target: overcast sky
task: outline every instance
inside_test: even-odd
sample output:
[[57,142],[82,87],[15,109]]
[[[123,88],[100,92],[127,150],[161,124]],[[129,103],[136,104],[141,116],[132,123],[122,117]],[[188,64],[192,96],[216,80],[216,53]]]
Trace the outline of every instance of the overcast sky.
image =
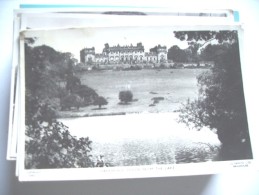
[[54,30],[50,30],[26,31],[26,37],[36,37],[38,38],[34,45],[42,45],[44,44],[54,48],[56,51],[65,52],[70,52],[74,54],[75,58],[79,60],[80,50],[86,47],[95,47],[96,53],[101,53],[105,43],[108,43],[111,47],[119,44],[122,46],[131,44],[135,46],[135,45],[141,41],[144,46],[146,53],[151,48],[159,44],[163,46],[167,46],[167,49],[174,45],[179,45],[179,47],[183,49],[188,47],[187,43],[179,40],[174,37],[173,31],[174,31],[172,27],[107,27],[98,28],[86,28],[76,29]]

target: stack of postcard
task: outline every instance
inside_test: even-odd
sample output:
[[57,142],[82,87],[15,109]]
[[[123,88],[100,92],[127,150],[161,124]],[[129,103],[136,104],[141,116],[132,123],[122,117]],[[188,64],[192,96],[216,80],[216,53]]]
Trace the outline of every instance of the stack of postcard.
[[84,180],[159,177],[221,173],[227,171],[255,168],[255,160],[253,156],[252,137],[246,110],[245,97],[241,71],[245,67],[242,56],[243,36],[243,29],[241,24],[237,22],[233,10],[201,10],[197,11],[183,10],[123,8],[111,9],[64,9],[25,9],[17,10],[14,15],[13,62],[9,133],[7,159],[17,161],[16,173],[20,181],[59,180]]

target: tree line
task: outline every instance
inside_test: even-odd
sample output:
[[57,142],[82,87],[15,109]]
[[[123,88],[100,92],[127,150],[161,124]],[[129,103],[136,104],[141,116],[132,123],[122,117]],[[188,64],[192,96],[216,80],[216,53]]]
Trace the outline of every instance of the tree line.
[[[168,59],[171,60],[176,63],[195,63],[199,65],[199,62],[204,61],[216,60],[213,57],[215,53],[221,49],[223,49],[223,50],[227,48],[231,45],[230,40],[231,39],[233,40],[237,37],[233,37],[230,33],[226,31],[222,31],[215,34],[215,31],[200,31],[197,35],[197,32],[193,32],[192,36],[189,31],[178,31],[176,32],[175,33],[175,37],[179,39],[184,41],[188,41],[188,47],[184,49],[182,49],[178,46],[177,45],[173,45],[168,51]],[[182,34],[180,33],[188,33],[189,37],[187,38]],[[216,34],[220,34],[223,36],[221,37]],[[202,37],[198,37],[199,35],[198,34],[202,35],[200,36]],[[225,36],[229,36],[229,39],[226,37]],[[224,33],[228,35],[223,35]],[[205,34],[203,35],[200,34]]]

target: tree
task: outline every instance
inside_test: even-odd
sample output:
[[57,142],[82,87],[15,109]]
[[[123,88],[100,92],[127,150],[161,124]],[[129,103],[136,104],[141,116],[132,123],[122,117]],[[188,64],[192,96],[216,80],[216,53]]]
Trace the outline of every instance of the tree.
[[185,51],[179,48],[179,46],[175,45],[171,47],[168,51],[168,58],[169,60],[173,60],[173,62],[179,62],[184,63],[182,62],[187,62],[187,55]]
[[[236,42],[238,38],[237,39],[238,35],[237,31],[233,30],[234,31],[174,31],[174,36],[182,41],[186,41],[190,42],[194,41],[198,42],[203,42],[203,44],[213,40],[217,40],[220,44],[226,41],[228,41],[231,43]],[[203,46],[202,44],[201,46]]]
[[119,93],[119,97],[120,101],[124,103],[125,104],[126,104],[131,101],[133,100],[133,93],[129,90],[125,90],[127,91],[120,91]]
[[73,92],[77,91],[81,84],[81,82],[79,78],[73,75],[68,75],[66,81],[66,89],[71,93],[75,93]]
[[27,38],[25,44],[25,74],[29,76],[25,76],[26,89],[30,89],[34,96],[37,96],[42,99],[48,99],[59,98],[63,89],[59,86],[59,82],[64,80],[72,74],[73,76],[75,59],[71,53],[63,53],[55,51],[54,49],[50,47],[45,45],[37,46],[33,47],[32,45],[35,39]]
[[78,97],[80,96],[76,94],[70,94],[63,98],[62,97],[60,102],[61,106],[61,110],[66,110],[66,109],[70,110],[72,107],[77,108],[78,111],[79,109],[83,104],[83,102],[82,98]]
[[98,105],[99,107],[100,110],[103,105],[107,105],[108,103],[106,99],[102,96],[97,96],[99,97],[95,98],[95,102],[94,100],[93,105]]
[[[70,134],[68,127],[56,120],[57,115],[56,112],[55,101],[59,95],[61,87],[58,85],[58,81],[62,79],[59,70],[62,70],[70,75],[72,74],[73,64],[72,56],[68,53],[64,54],[56,51],[52,48],[47,46],[43,46],[31,47],[35,40],[34,38],[29,38],[25,44],[25,128],[25,168],[27,169],[38,168],[55,168],[88,167],[93,166],[90,153],[92,149],[90,144],[92,143],[88,137],[78,139]],[[66,65],[60,65],[64,63]]]
[[78,94],[83,100],[83,104],[86,106],[92,104],[98,96],[98,95],[95,90],[85,85],[80,85],[77,87],[78,88],[74,90],[75,94]]
[[[188,100],[186,104],[180,109],[179,121],[185,123],[187,126],[199,129],[206,126],[213,130],[216,130],[218,137],[222,144],[222,147],[220,153],[221,160],[247,159],[252,158],[252,154],[250,142],[244,97],[241,72],[241,66],[239,56],[239,49],[236,31],[227,31],[213,32],[209,31],[207,32],[191,32],[193,39],[205,41],[212,38],[218,38],[218,43],[224,43],[224,41],[229,43],[228,47],[217,49],[211,59],[215,60],[215,66],[206,72],[199,75],[197,79],[199,88],[199,94],[197,99],[193,101]],[[189,37],[188,32],[185,37]]]
[[68,168],[85,167],[89,167],[93,166],[90,153],[92,149],[91,146],[92,141],[87,137],[78,139],[70,134],[68,127],[62,123],[57,121],[55,115],[53,115],[53,108],[49,105],[44,103],[36,97],[28,96],[30,94],[26,94],[26,105],[33,105],[29,111],[28,109],[26,113],[25,150],[25,168],[30,169],[37,168],[35,169],[50,168]]
[[199,64],[199,58],[198,51],[200,48],[201,44],[198,43],[194,41],[192,41],[188,43],[189,45],[188,50],[190,51],[189,54],[191,54],[187,57],[189,57],[189,62],[193,62],[197,63],[198,66]]
[[227,43],[223,43],[225,44],[209,44],[205,47],[201,49],[200,50],[200,55],[199,55],[201,60],[206,61],[208,61],[213,60],[216,55],[216,53],[219,53],[221,51],[225,51],[229,49],[230,46],[231,48],[231,44]]

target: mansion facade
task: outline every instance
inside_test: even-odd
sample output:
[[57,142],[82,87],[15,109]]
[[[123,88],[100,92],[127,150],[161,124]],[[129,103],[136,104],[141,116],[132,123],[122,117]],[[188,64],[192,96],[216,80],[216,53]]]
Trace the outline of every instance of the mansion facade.
[[102,53],[95,53],[95,49],[94,47],[90,48],[85,48],[80,51],[80,62],[87,65],[94,65],[117,64],[133,64],[154,63],[158,63],[167,62],[167,50],[166,46],[163,46],[159,45],[151,49],[150,50],[149,52],[145,52],[144,47],[141,43],[137,43],[136,47],[131,44],[132,45],[121,46],[119,45],[110,47],[109,44],[106,43]]

